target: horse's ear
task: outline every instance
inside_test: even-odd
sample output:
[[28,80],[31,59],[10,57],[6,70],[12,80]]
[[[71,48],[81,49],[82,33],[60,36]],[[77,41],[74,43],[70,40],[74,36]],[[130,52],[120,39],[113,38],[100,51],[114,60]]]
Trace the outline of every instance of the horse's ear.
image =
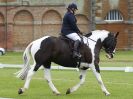
[[115,35],[115,38],[118,38],[116,37],[120,34],[119,33],[118,31]]

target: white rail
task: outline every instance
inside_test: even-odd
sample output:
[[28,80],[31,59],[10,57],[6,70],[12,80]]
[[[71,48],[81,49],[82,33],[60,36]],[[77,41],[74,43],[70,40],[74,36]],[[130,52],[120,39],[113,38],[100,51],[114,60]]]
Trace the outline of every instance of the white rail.
[[[133,67],[127,66],[125,67],[100,67],[100,70],[115,71],[122,71],[129,72],[133,72]],[[24,65],[12,64],[1,64],[0,62],[0,68],[20,68]],[[52,69],[56,69],[65,70],[79,70],[76,68],[71,68],[60,66],[51,66]]]

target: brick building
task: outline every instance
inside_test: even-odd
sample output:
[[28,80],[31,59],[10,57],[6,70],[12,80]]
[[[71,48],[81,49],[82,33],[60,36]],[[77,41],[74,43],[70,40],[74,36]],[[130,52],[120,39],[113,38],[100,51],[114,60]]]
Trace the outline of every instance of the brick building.
[[120,32],[120,35],[118,40],[118,44],[117,48],[120,49],[133,49],[133,1],[131,0],[5,0],[0,0],[0,46],[5,48],[8,50],[22,50],[32,41],[43,36],[48,35],[52,35],[57,36],[59,35],[62,22],[63,15],[64,15],[66,11],[66,7],[69,3],[73,2],[77,3],[79,9],[77,14],[76,16],[78,20],[78,25],[82,32],[87,33],[94,29],[105,29],[114,32]]
[[96,0],[95,7],[96,8],[93,8],[95,12],[95,18],[96,28],[99,29],[104,29],[114,32],[118,32],[116,31],[120,32],[119,38],[118,40],[118,44],[117,48],[122,49],[133,49],[133,0]]

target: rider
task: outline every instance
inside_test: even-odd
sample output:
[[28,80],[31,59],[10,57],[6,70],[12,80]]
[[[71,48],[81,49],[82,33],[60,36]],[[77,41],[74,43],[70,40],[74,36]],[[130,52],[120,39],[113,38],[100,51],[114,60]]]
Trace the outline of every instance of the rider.
[[77,23],[76,25],[77,21],[75,15],[76,10],[78,10],[77,7],[78,6],[74,3],[72,3],[68,5],[66,14],[64,15],[62,27],[61,31],[62,35],[67,37],[73,40],[74,42],[75,40],[74,44],[74,48],[73,55],[74,59],[76,57],[81,58],[81,54],[79,52],[79,48],[81,43],[81,39],[79,35],[80,33],[81,35],[81,33],[78,27],[77,28]]

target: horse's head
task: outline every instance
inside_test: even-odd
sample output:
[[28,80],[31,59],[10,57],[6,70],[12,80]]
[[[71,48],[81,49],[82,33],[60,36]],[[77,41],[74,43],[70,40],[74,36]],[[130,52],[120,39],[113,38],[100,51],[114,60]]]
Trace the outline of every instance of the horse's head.
[[108,54],[106,55],[109,59],[113,58],[114,55],[117,42],[117,37],[119,34],[119,32],[115,33],[117,34],[109,33],[107,38],[105,38],[105,40],[103,42],[103,47],[105,48],[105,52]]

